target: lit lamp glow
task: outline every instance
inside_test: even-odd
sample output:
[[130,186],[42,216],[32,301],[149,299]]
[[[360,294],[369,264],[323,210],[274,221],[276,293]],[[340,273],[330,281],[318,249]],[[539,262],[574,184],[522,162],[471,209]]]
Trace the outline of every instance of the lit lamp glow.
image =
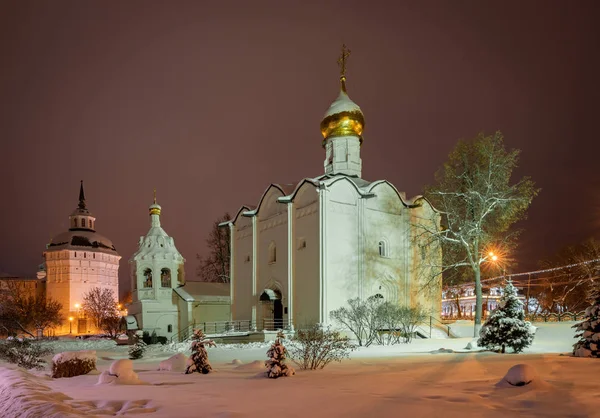
[[69,318],[70,326],[70,335],[72,332],[72,323],[74,319],[73,317],[69,317],[68,320]]

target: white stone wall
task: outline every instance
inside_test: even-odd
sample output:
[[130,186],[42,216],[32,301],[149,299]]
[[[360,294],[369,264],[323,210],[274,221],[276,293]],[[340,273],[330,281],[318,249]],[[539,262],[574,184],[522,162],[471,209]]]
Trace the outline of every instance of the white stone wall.
[[233,242],[234,248],[232,261],[234,264],[233,293],[232,295],[233,301],[231,310],[232,320],[250,320],[252,317],[252,307],[254,304],[253,275],[254,256],[253,251],[252,218],[239,216],[234,228],[234,237]]
[[347,300],[359,296],[361,284],[360,263],[359,257],[361,237],[359,211],[360,202],[357,189],[349,180],[342,178],[329,186],[328,190],[324,191],[323,213],[325,228],[324,242],[325,246],[324,257],[326,266],[323,289],[324,293],[324,300],[322,308],[322,322],[329,323],[329,312],[347,304]]
[[319,232],[319,196],[314,185],[306,182],[298,192],[294,201],[294,240],[295,244],[294,253],[293,280],[293,319],[295,327],[300,327],[320,322],[320,312],[321,300],[319,260],[320,249]]
[[[76,305],[81,305],[85,294],[95,287],[111,289],[118,301],[118,271],[120,256],[112,254],[91,251],[58,250],[44,252],[47,276],[47,296],[57,300],[63,305],[63,315],[65,319],[62,326],[55,330],[57,334],[69,333],[69,317],[77,318],[83,314],[81,308],[77,309]],[[77,327],[71,330],[75,333]],[[73,327],[77,321],[74,321]]]
[[[287,280],[288,274],[287,254],[288,250],[287,206],[276,201],[284,194],[277,188],[272,186],[264,198],[256,218],[257,226],[257,240],[258,246],[257,263],[256,302],[257,328],[262,329],[264,324],[263,319],[272,320],[271,305],[267,302],[261,302],[257,300],[266,288],[281,293],[283,306],[287,306],[288,290]],[[274,249],[275,255],[275,261],[271,260]]]

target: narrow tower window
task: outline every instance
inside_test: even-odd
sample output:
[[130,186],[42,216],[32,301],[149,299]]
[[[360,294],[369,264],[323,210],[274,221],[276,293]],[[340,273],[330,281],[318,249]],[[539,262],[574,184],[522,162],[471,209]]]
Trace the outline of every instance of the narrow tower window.
[[269,246],[269,263],[275,263],[276,261],[276,246],[274,242],[271,242]]
[[388,246],[386,241],[385,240],[381,240],[378,245],[379,251],[379,255],[382,257],[388,257]]
[[147,268],[144,272],[144,279],[145,277],[144,284],[143,288],[152,288],[152,273],[151,269]]
[[81,221],[81,227],[85,228],[86,226],[86,222],[85,218],[82,218]]
[[164,267],[161,271],[161,287],[166,288],[171,287],[171,273],[169,269]]

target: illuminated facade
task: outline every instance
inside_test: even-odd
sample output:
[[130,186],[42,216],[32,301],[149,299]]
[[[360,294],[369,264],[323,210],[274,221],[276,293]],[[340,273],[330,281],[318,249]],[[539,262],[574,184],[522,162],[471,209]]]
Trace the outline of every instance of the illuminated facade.
[[[105,237],[96,232],[96,219],[87,209],[84,190],[82,181],[80,188],[79,201],[78,207],[69,215],[69,230],[54,237],[43,252],[44,262],[38,277],[43,278],[45,275],[47,296],[59,301],[63,306],[64,323],[55,330],[56,334],[81,333],[95,332],[93,321],[86,319],[81,308],[84,295],[95,287],[111,289],[118,299],[118,272],[120,257],[111,241]],[[71,324],[69,318],[73,319]]]
[[132,285],[132,302],[128,308],[127,326],[131,329],[137,329],[169,339],[197,323],[206,322],[228,321],[230,313],[229,287],[225,285],[212,283],[186,282],[184,266],[185,260],[175,246],[174,241],[163,229],[160,222],[161,208],[156,202],[156,196],[154,202],[149,208],[150,228],[145,236],[140,237],[138,251],[129,259]]
[[347,304],[348,299],[375,296],[404,305],[421,305],[435,317],[439,317],[441,276],[428,265],[440,265],[441,253],[439,247],[426,247],[417,237],[417,223],[439,222],[440,217],[427,200],[420,196],[409,199],[386,180],[369,181],[362,178],[362,162],[360,154],[365,123],[364,116],[359,106],[350,99],[346,90],[345,61],[348,55],[345,49],[339,63],[342,67],[341,91],[326,113],[320,125],[325,153],[324,175],[306,178],[296,184],[270,184],[255,207],[243,206],[233,219],[220,225],[231,229],[231,275],[232,321],[252,319],[258,329],[290,328],[317,323],[329,323],[331,311]]

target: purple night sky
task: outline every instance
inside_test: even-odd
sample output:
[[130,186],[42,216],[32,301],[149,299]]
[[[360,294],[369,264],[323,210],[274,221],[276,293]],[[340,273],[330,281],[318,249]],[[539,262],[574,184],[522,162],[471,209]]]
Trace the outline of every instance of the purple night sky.
[[288,183],[322,174],[324,157],[319,126],[323,114],[339,92],[337,60],[342,41],[353,51],[348,64],[348,92],[365,113],[366,127],[362,150],[363,176],[366,180],[387,179],[410,196],[420,193],[459,138],[472,138],[480,131],[503,130],[508,146],[523,149],[518,175],[531,175],[542,191],[530,210],[518,254],[519,270],[537,267],[537,260],[568,244],[598,235],[600,224],[600,179],[597,166],[599,140],[595,123],[598,104],[598,7],[595,1],[562,1],[492,2],[470,1],[385,2],[343,1],[315,5],[253,2],[149,1],[108,2],[22,1],[3,2],[0,17],[0,149],[1,163],[0,271],[33,277],[48,239],[68,229],[68,215],[76,207],[80,178],[85,181],[88,207],[97,218],[97,231],[113,241],[121,256],[121,289],[129,286],[127,261],[149,228],[148,209],[155,187],[163,209],[162,224],[186,259],[188,279],[195,275],[197,253],[205,252],[205,239],[213,221],[226,211],[234,212],[244,203],[255,204],[270,182]]

